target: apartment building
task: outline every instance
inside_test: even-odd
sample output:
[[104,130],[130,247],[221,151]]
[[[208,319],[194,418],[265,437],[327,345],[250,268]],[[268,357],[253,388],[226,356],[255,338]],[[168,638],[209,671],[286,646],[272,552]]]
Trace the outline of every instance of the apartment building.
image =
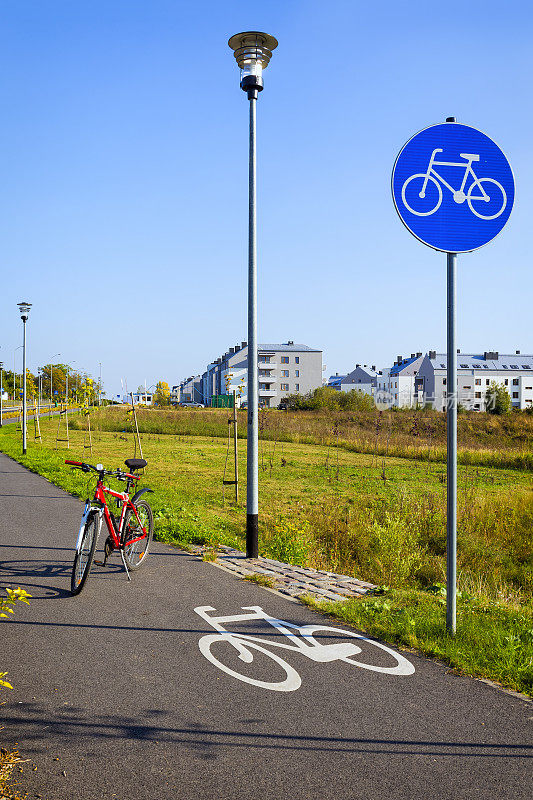
[[191,376],[179,384],[179,387],[172,387],[176,389],[175,396],[179,398],[178,402],[189,402],[204,403],[202,385],[202,376],[197,375],[195,376]]
[[[259,403],[260,407],[277,407],[282,399],[293,393],[305,394],[322,385],[322,351],[290,340],[286,343],[272,344],[260,344],[258,348],[258,373]],[[182,400],[186,392],[195,401],[210,405],[213,395],[230,393],[236,391],[239,404],[246,404],[248,400],[247,381],[248,359],[248,342],[241,342],[210,363],[204,373],[183,383],[181,387]]]
[[[457,354],[457,400],[467,409],[479,411],[485,410],[485,400],[486,392],[492,382],[502,385],[509,393],[513,407],[524,410],[533,406],[533,355],[523,355],[517,350],[514,355],[501,354],[496,351],[486,351],[482,354]],[[447,378],[447,355],[429,351],[422,361],[415,383],[415,390],[420,403],[429,403],[438,410],[446,410],[448,393]]]
[[340,380],[340,390],[344,392],[349,392],[355,390],[363,392],[367,394],[374,394],[377,384],[378,373],[375,365],[369,367],[366,365],[356,364],[355,369]]

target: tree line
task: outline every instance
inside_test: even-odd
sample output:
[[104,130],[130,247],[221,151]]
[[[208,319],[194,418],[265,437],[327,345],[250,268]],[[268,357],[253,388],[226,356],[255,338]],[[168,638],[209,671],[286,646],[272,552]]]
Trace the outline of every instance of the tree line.
[[[44,366],[35,374],[28,370],[26,372],[26,385],[27,397],[31,399],[41,397],[42,402],[52,400],[63,401],[67,398],[67,374],[68,376],[68,399],[72,401],[91,404],[98,401],[99,394],[103,394],[102,388],[97,380],[93,379],[88,373],[74,369],[67,364],[49,364]],[[8,395],[9,400],[19,401],[22,395],[23,374],[4,369],[2,376],[2,391]]]

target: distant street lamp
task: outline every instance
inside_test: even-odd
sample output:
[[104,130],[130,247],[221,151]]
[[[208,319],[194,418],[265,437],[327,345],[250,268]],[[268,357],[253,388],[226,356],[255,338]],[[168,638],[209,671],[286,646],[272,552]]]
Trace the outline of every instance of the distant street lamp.
[[51,417],[51,412],[53,400],[53,367],[52,362],[53,358],[59,357],[61,354],[59,353],[54,355],[53,355],[50,361],[50,415]]
[[258,347],[257,334],[257,247],[256,224],[256,102],[259,92],[263,90],[262,72],[268,65],[273,51],[278,45],[277,40],[272,36],[262,32],[250,31],[237,34],[230,38],[228,44],[233,51],[240,70],[240,86],[247,94],[249,105],[249,231],[248,262],[248,375],[247,418],[247,499],[246,554],[248,558],[258,558],[258,374],[257,351]]
[[25,302],[20,302],[18,305],[19,310],[23,324],[23,407],[22,422],[23,444],[23,454],[25,455],[27,451],[27,437],[26,424],[27,408],[26,385],[26,324],[32,304]]

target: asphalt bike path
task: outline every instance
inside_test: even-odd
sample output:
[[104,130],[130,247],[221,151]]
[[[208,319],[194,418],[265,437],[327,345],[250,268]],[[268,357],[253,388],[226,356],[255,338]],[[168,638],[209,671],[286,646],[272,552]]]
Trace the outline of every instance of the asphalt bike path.
[[[345,799],[448,800],[531,797],[532,704],[479,681],[453,674],[444,666],[403,650],[397,657],[363,640],[330,631],[302,627],[308,625],[344,629],[343,625],[262,587],[239,580],[219,568],[171,546],[154,543],[150,557],[128,584],[119,556],[113,554],[107,569],[95,565],[81,595],[70,596],[70,573],[83,504],[0,453],[0,585],[25,588],[33,597],[29,606],[20,605],[11,620],[1,625],[0,668],[8,671],[15,689],[2,693],[5,704],[0,709],[2,747],[17,743],[23,758],[31,759],[20,775],[22,790],[49,800],[169,800],[196,798],[231,800],[322,800]],[[244,620],[219,622],[219,628],[251,637],[232,641],[208,619],[247,614]],[[101,559],[104,534],[96,556]],[[270,623],[260,615],[285,622]]]

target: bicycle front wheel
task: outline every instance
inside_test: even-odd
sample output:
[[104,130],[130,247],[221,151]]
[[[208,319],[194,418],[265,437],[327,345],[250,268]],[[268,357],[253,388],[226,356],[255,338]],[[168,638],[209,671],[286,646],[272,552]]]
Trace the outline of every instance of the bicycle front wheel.
[[[321,625],[305,625],[301,630],[302,636],[309,642],[316,646],[320,646],[321,642],[315,638],[315,634],[326,632],[334,637],[341,638],[345,637],[354,644],[357,642],[352,655],[347,648],[345,656],[340,649],[340,655],[337,660],[368,670],[390,675],[409,676],[415,672],[415,667],[408,659],[398,652],[375,640],[352,631]],[[358,660],[353,657],[360,654],[364,656],[365,660]],[[336,646],[339,647],[346,647],[347,642]]]
[[[153,535],[153,513],[151,508],[145,500],[139,500],[135,505],[139,521],[131,508],[127,509],[124,520],[123,534],[124,550],[124,557],[127,567],[131,570],[138,569],[146,558]],[[134,540],[129,544],[129,540]]]
[[80,546],[76,553],[73,565],[71,580],[71,591],[72,595],[77,595],[82,591],[88,576],[94,557],[97,543],[99,520],[97,514],[91,514],[86,522],[82,537]]
[[[497,181],[491,178],[481,178],[476,182],[472,183],[467,194],[466,199],[471,211],[479,218],[486,220],[494,219],[500,216],[505,209],[507,202],[507,197],[503,186]],[[483,194],[474,195],[473,192],[482,190]]]

